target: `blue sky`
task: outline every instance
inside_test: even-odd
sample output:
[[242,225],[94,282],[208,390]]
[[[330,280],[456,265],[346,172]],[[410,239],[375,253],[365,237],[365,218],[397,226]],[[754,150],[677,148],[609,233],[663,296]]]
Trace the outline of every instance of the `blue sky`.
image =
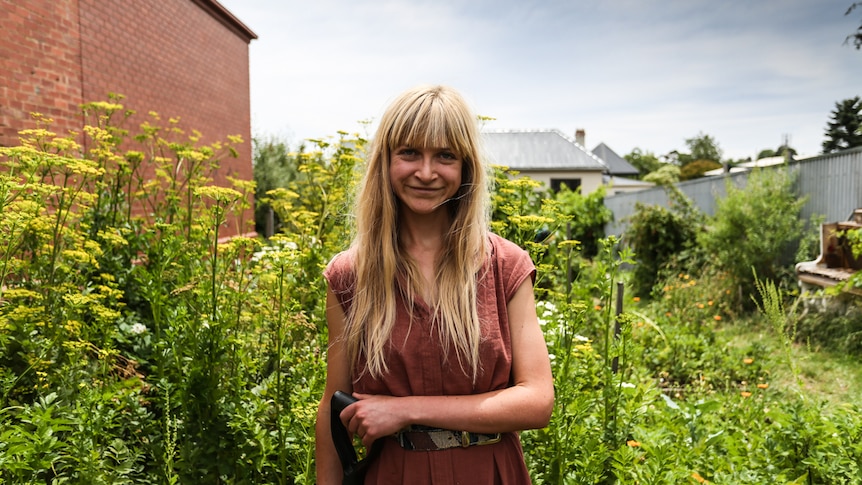
[[294,145],[303,139],[335,136],[338,130],[370,134],[361,121],[375,121],[395,95],[416,84],[447,84],[461,91],[478,114],[495,118],[487,127],[496,130],[558,129],[572,136],[577,128],[585,129],[588,150],[602,141],[622,156],[637,148],[660,155],[673,150],[686,150],[685,140],[703,133],[714,137],[727,158],[744,158],[781,144],[786,136],[801,155],[819,153],[829,115],[838,101],[862,94],[862,53],[843,41],[859,24],[862,8],[845,17],[851,0],[306,0],[218,0],[260,37],[250,44],[252,135],[277,137]]

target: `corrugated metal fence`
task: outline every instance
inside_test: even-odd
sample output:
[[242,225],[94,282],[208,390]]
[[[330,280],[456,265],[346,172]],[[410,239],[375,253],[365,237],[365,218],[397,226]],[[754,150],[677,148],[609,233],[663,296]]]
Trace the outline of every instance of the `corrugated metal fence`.
[[[837,153],[792,162],[788,165],[762,168],[760,170],[793,170],[799,173],[797,183],[799,196],[809,196],[801,217],[806,219],[813,215],[823,215],[826,221],[845,221],[856,208],[862,207],[862,147]],[[698,179],[679,183],[678,187],[704,214],[715,215],[716,201],[726,195],[726,183],[732,183],[739,187],[744,186],[748,176],[747,171]],[[614,221],[606,225],[606,233],[621,236],[628,226],[626,219],[634,213],[636,202],[669,207],[669,199],[663,187],[614,195],[604,198],[605,205],[614,213]]]

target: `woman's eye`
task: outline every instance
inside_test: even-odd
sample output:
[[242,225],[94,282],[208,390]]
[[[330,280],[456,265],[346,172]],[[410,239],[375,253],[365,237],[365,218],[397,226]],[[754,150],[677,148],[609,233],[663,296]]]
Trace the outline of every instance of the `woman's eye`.
[[453,153],[448,152],[444,152],[440,154],[441,158],[443,158],[447,160],[457,160],[458,157]]

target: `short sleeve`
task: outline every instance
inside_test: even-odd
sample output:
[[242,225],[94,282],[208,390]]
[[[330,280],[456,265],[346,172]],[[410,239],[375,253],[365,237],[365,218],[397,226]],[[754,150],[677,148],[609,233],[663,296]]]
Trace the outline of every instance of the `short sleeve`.
[[528,252],[514,243],[495,234],[491,234],[492,249],[495,253],[496,264],[498,265],[499,273],[504,278],[503,283],[505,296],[508,301],[528,277],[531,279],[531,283],[535,283],[536,273],[536,268]]
[[341,306],[346,314],[349,308],[350,295],[352,291],[354,282],[353,262],[350,250],[336,254],[332,259],[324,270],[323,275],[330,289],[338,299]]

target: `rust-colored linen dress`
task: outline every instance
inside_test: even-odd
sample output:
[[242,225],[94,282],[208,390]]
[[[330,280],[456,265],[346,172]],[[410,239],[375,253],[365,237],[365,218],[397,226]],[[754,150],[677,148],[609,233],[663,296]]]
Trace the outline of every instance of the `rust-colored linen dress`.
[[[362,361],[357,364],[354,375],[361,376],[354,383],[354,391],[362,393],[398,396],[419,395],[460,395],[481,393],[505,388],[511,385],[512,349],[507,304],[521,284],[528,278],[535,279],[535,268],[528,254],[516,245],[494,234],[489,234],[491,254],[479,273],[478,296],[482,335],[480,347],[481,370],[474,386],[471,378],[462,371],[453,352],[445,359],[428,307],[420,298],[415,301],[413,323],[411,328],[406,303],[399,297],[396,323],[387,351],[388,374],[378,380],[361,371]],[[394,438],[385,438],[383,450],[370,467],[365,480],[366,484],[401,485],[485,484],[521,485],[530,483],[518,434],[504,433],[499,443],[433,451],[419,451],[403,450]],[[352,250],[337,255],[323,273],[346,314],[352,295]]]

